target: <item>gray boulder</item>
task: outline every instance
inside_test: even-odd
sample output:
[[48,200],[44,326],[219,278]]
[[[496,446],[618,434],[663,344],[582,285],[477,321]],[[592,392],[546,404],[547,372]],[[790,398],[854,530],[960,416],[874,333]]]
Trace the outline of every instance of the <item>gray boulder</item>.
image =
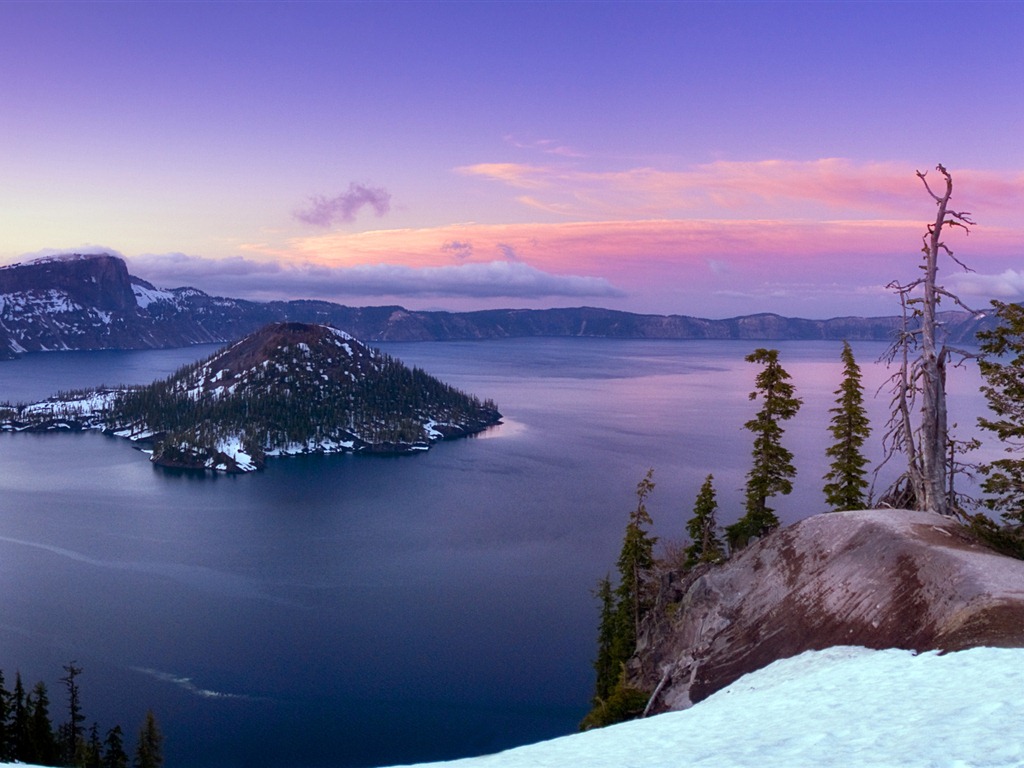
[[872,510],[821,514],[780,530],[746,548],[725,564],[699,567],[688,573],[668,575],[661,584],[658,606],[638,639],[638,654],[630,664],[632,682],[649,691],[661,686],[651,711],[683,710],[748,673],[783,658],[836,645],[950,651],[979,646],[1024,647],[1024,561],[1002,556],[976,543],[955,520],[930,513],[902,510]]

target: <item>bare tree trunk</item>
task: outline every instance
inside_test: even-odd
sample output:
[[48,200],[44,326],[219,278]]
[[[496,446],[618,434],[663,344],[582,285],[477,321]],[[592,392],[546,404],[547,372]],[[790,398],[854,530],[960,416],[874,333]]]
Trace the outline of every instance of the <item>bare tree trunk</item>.
[[945,225],[965,227],[971,223],[968,214],[947,210],[953,187],[952,177],[941,164],[936,167],[945,180],[945,191],[940,195],[932,191],[924,173],[916,172],[937,205],[936,218],[923,237],[924,275],[921,281],[923,292],[921,303],[921,355],[919,360],[921,396],[919,456],[923,495],[917,500],[918,507],[944,514],[950,514],[946,488],[946,456],[948,437],[945,385],[947,351],[937,336],[937,307],[942,295],[957,299],[937,284],[938,260],[940,252],[953,255],[941,240],[942,230]]
[[[899,356],[900,368],[892,377],[893,387],[892,412],[888,426],[885,463],[894,452],[903,452],[907,460],[906,482],[916,508],[948,515],[954,512],[947,481],[948,421],[946,402],[946,367],[951,353],[940,337],[937,309],[942,297],[947,297],[964,309],[971,310],[937,282],[939,254],[944,253],[966,270],[941,239],[943,227],[959,227],[967,231],[973,222],[969,213],[951,210],[948,206],[952,193],[952,177],[941,164],[936,167],[946,184],[942,195],[933,192],[924,173],[918,170],[917,175],[937,205],[936,217],[923,236],[923,276],[907,284],[889,283],[899,294],[903,311],[902,333],[888,355],[891,363]],[[911,413],[920,395],[919,422],[915,431]],[[911,305],[919,327],[910,328],[908,310]],[[910,347],[919,345],[917,357],[911,362]],[[954,349],[954,354],[970,355]],[[911,297],[920,288],[921,294]]]

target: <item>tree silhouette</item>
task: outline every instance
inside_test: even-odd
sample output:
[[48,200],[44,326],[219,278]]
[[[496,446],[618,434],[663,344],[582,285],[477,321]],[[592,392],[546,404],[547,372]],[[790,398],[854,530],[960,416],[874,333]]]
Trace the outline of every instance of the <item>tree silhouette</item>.
[[825,450],[831,461],[829,472],[823,477],[827,481],[823,490],[828,504],[835,510],[864,509],[866,500],[865,491],[868,486],[865,468],[868,462],[862,452],[863,445],[871,431],[869,422],[863,403],[861,372],[848,342],[844,342],[841,358],[844,366],[843,379],[839,389],[834,392],[837,396],[835,407],[829,410],[832,415],[829,431],[835,442]]
[[708,474],[699,492],[695,503],[693,516],[687,524],[687,531],[692,543],[686,550],[686,567],[689,568],[700,563],[719,562],[725,558],[722,544],[717,534],[716,510],[717,506],[713,484],[713,475]]
[[780,422],[793,418],[802,404],[789,380],[790,376],[778,362],[778,350],[759,348],[744,359],[749,362],[764,366],[755,379],[755,390],[750,393],[749,400],[761,399],[762,407],[755,417],[743,426],[754,434],[753,465],[747,476],[745,515],[737,522],[727,527],[727,538],[732,549],[744,547],[752,538],[765,536],[779,526],[779,520],[767,503],[768,499],[778,494],[788,495],[792,490],[792,479],[796,474],[792,453],[782,445],[781,439],[784,432]]

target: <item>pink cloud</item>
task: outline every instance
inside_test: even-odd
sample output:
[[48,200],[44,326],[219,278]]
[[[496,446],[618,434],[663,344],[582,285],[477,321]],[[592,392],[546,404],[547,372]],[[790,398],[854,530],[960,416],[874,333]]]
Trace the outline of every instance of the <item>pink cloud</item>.
[[[465,301],[509,295],[525,302],[547,291],[569,302],[588,294],[635,309],[703,314],[699,306],[719,296],[720,313],[770,310],[812,316],[858,312],[857,307],[876,305],[881,313],[896,311],[883,287],[893,279],[914,279],[919,261],[920,238],[935,208],[910,166],[903,164],[824,159],[812,161],[713,162],[677,172],[644,167],[611,171],[582,170],[574,165],[488,163],[459,169],[464,176],[505,185],[513,197],[548,221],[520,223],[467,223],[415,228],[322,232],[241,248],[251,260],[279,265],[295,288],[316,285],[317,269],[334,276],[332,290],[341,292],[343,284],[373,296],[384,295],[390,280],[396,296],[433,296]],[[961,283],[968,292],[1013,292],[1023,265],[1017,205],[1024,211],[1024,176],[967,169],[955,174],[954,204],[986,214],[970,235],[951,231],[946,243],[981,275],[996,276]],[[952,280],[960,270],[952,262],[943,267],[943,278]]]
[[[803,221],[775,220],[642,220],[515,224],[464,224],[418,229],[384,230],[356,233],[335,232],[292,240],[277,256],[300,262],[335,267],[386,265],[422,269],[457,264],[505,262],[514,253],[516,260],[549,275],[600,277],[640,301],[646,296],[663,308],[672,306],[672,296],[706,296],[718,292],[760,297],[783,304],[797,296],[816,297],[825,306],[805,310],[815,315],[826,315],[830,306],[852,305],[861,297],[883,297],[886,283],[916,274],[921,236],[926,222],[922,219],[882,219]],[[947,238],[950,247],[972,267],[994,273],[1016,264],[1021,251],[1015,228],[978,228],[969,236],[956,231]],[[945,277],[960,272],[951,262],[943,267]],[[757,312],[766,305],[754,303],[745,308]]]
[[[927,217],[929,200],[912,166],[905,163],[885,162],[862,163],[840,158],[827,158],[810,161],[766,160],[746,162],[719,161],[677,171],[644,167],[613,171],[587,170],[567,164],[540,165],[483,163],[455,169],[459,174],[492,180],[529,193],[516,198],[522,205],[569,217],[663,218],[680,216],[760,218],[816,218],[841,212],[846,217]],[[1002,220],[1008,212],[1018,221],[1024,202],[1024,173],[966,169],[955,171],[954,207],[986,211],[990,221]]]
[[760,220],[642,220],[523,224],[462,224],[420,229],[380,230],[356,233],[335,232],[292,240],[284,251],[302,259],[328,264],[357,264],[392,263],[412,266],[439,265],[450,262],[453,243],[472,244],[472,249],[462,247],[460,255],[464,260],[485,261],[506,256],[510,249],[521,259],[544,268],[605,270],[619,265],[663,260],[673,264],[704,263],[708,258],[739,263],[771,256],[794,260],[819,257],[824,254],[871,256],[902,251],[915,252],[923,224],[916,221],[841,221],[807,222]]

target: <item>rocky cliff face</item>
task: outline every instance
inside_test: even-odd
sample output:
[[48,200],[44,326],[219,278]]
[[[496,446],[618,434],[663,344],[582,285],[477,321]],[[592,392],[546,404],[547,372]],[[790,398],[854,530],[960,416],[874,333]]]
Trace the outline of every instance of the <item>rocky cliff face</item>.
[[0,268],[0,359],[28,351],[160,348],[221,341],[225,338],[217,326],[205,321],[202,293],[186,289],[160,291],[146,282],[130,276],[122,259],[103,254],[90,256],[74,255]]
[[638,657],[632,661],[631,678],[641,689],[653,690],[662,683],[654,711],[683,709],[775,660],[836,645],[950,651],[979,646],[1024,647],[1024,561],[1001,556],[975,543],[954,520],[925,512],[876,510],[822,514],[773,533],[720,566],[702,566],[687,574],[665,577],[658,605],[638,642]]
[[[368,341],[474,340],[540,336],[657,339],[743,339],[763,341],[789,339],[890,340],[899,324],[896,317],[808,320],[763,314],[713,321],[680,315],[643,315],[589,307],[543,310],[492,310],[463,313],[409,311],[397,306],[354,308],[323,301],[281,301],[264,303],[210,296],[194,288],[160,289],[140,278],[130,275],[123,260],[109,255],[72,255],[0,268],[0,360],[28,351],[161,348],[236,340],[269,323],[288,321],[334,325]],[[946,313],[942,320],[951,340],[971,344],[975,333],[992,322],[962,313]]]

